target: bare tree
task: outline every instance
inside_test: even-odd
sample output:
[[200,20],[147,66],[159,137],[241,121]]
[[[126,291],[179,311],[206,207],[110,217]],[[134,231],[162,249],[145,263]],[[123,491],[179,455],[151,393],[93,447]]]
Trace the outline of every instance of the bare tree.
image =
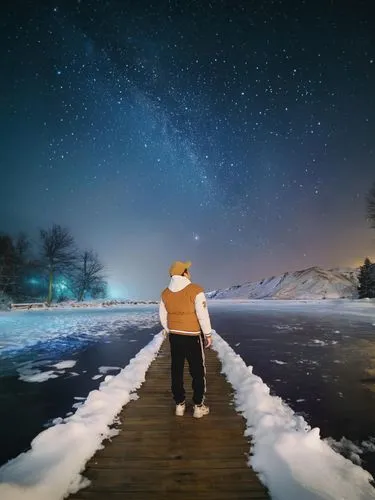
[[53,295],[53,284],[55,273],[63,273],[68,271],[73,267],[77,257],[77,253],[73,236],[70,233],[69,229],[54,224],[51,229],[39,231],[42,242],[42,258],[48,273],[48,294],[47,301],[49,305],[52,301]]
[[92,251],[86,250],[79,257],[76,269],[74,282],[77,299],[78,301],[82,301],[86,292],[90,292],[97,287],[102,286],[104,279],[102,272],[105,266],[101,263],[97,254]]
[[374,228],[375,230],[375,183],[374,183],[368,194],[367,199],[367,216],[372,228]]

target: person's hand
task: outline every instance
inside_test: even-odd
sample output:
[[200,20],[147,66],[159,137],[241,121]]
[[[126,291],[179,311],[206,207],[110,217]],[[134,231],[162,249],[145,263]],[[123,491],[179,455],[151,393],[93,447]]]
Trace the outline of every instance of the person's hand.
[[211,347],[212,343],[212,337],[211,335],[209,336],[205,336],[205,343],[204,347],[207,348]]

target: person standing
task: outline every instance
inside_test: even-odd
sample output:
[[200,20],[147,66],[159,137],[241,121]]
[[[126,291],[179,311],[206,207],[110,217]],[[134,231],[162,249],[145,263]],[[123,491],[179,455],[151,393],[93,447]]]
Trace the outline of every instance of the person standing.
[[176,261],[169,268],[170,282],[167,288],[162,292],[159,309],[160,321],[165,331],[169,336],[171,359],[171,387],[174,400],[176,404],[175,415],[183,416],[186,408],[184,383],[183,379],[185,359],[187,360],[192,381],[194,410],[193,417],[200,418],[209,414],[209,407],[204,403],[206,390],[206,374],[204,348],[210,347],[212,342],[211,324],[203,288],[191,282],[191,276],[189,270],[191,262]]

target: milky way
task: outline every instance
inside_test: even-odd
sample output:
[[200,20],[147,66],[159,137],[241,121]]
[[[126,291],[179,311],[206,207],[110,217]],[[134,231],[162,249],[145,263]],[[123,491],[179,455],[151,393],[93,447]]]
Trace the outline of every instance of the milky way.
[[366,223],[366,195],[375,178],[374,148],[375,126],[375,17],[371,1],[360,1],[351,7],[335,1],[164,2],[83,1],[17,2],[1,7],[0,80],[1,111],[0,194],[2,230],[15,233],[23,229],[36,239],[37,230],[54,222],[70,227],[79,244],[97,250],[106,264],[112,286],[132,296],[155,297],[167,278],[166,271],[172,259],[192,259],[194,277],[209,289],[316,265],[332,267],[358,264],[366,255],[375,256],[374,236]]

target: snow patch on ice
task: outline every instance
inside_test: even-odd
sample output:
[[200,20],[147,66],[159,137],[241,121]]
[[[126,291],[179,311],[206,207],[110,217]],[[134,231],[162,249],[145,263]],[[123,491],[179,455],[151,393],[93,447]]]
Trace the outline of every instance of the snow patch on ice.
[[302,326],[292,325],[275,325],[275,328],[282,331],[299,331],[303,330],[303,328]]
[[311,429],[303,417],[295,414],[291,408],[278,397],[270,395],[270,388],[257,376],[253,374],[251,366],[247,366],[240,356],[236,354],[226,341],[216,334],[213,345],[222,363],[222,370],[235,390],[235,403],[237,411],[241,412],[247,421],[246,435],[251,436],[252,442],[249,464],[258,472],[261,479],[268,487],[272,498],[283,500],[297,499],[302,500],[366,500],[375,499],[375,490],[370,483],[372,477],[369,473],[337,453],[324,441],[320,438],[320,432],[318,428]]
[[101,383],[98,390],[91,391],[83,405],[71,416],[42,432],[32,441],[30,450],[21,454],[0,468],[0,500],[60,500],[88,485],[89,481],[81,475],[86,463],[100,447],[103,440],[112,436],[114,432],[109,427],[123,406],[136,397],[133,392],[140,387],[145,380],[146,371],[158,352],[163,340],[163,336],[160,332],[140,351],[118,375]]
[[31,369],[32,370],[26,370],[20,373],[19,375],[19,379],[25,382],[34,383],[38,382],[39,383],[44,382],[50,379],[58,378],[60,376],[54,371],[43,371],[36,369],[35,370]]
[[53,418],[52,423],[53,425],[57,425],[63,423],[63,418],[59,417],[58,417],[54,419]]
[[112,366],[100,366],[99,369],[98,369],[101,374],[105,374],[111,371],[119,370],[121,369],[120,367]]
[[368,452],[375,453],[375,437],[369,437],[368,440],[362,442],[361,444],[364,451]]
[[375,437],[370,436],[368,439],[363,441],[359,444],[355,443],[348,439],[344,437],[339,441],[337,441],[332,438],[327,438],[326,440],[332,448],[336,450],[348,458],[355,463],[360,464],[362,461],[361,456],[365,453],[375,453]]
[[325,346],[329,345],[329,342],[317,339],[313,339],[312,342],[314,344],[321,346]]
[[310,365],[310,370],[313,367],[315,366],[319,366],[319,362],[316,360],[305,359],[301,359],[296,362],[299,364],[301,364],[314,365],[311,367]]
[[285,365],[288,363],[280,360],[275,359],[271,359],[273,360],[269,360],[273,363],[280,365]]
[[[26,362],[20,365],[17,369],[19,376],[19,380],[30,383],[41,383],[46,381],[50,379],[54,379],[66,373],[65,369],[74,367],[77,362],[73,360],[69,360],[63,361],[53,364],[49,361],[43,360],[38,361],[32,361]],[[51,367],[56,369],[53,370],[42,370],[41,368],[46,366]],[[79,374],[75,372],[68,373],[72,376],[78,376]]]
[[335,345],[339,342],[338,341],[332,340],[326,340],[314,339],[310,342],[316,346],[322,346],[322,347],[331,345]]
[[364,450],[358,446],[350,440],[344,437],[342,437],[340,441],[335,440],[330,437],[323,440],[330,445],[330,447],[350,460],[356,464],[361,465],[362,461],[360,457]]
[[69,369],[67,368],[72,368],[76,365],[76,361],[74,360],[66,360],[57,363],[51,366],[56,368],[60,370]]

